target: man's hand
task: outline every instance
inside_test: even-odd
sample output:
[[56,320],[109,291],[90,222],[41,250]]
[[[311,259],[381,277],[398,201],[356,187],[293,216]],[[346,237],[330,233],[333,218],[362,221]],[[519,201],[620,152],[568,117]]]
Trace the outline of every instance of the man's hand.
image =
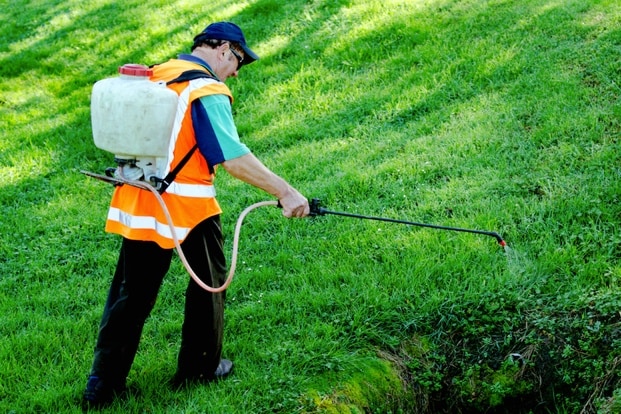
[[288,218],[300,218],[305,217],[309,215],[310,211],[308,200],[292,187],[291,186],[286,195],[279,199],[280,205],[282,206],[283,210],[282,214]]
[[222,165],[229,174],[243,181],[259,188],[269,193],[278,198],[283,210],[283,215],[288,218],[297,217],[306,217],[310,212],[308,200],[282,178],[275,174],[251,153],[241,157],[223,162]]

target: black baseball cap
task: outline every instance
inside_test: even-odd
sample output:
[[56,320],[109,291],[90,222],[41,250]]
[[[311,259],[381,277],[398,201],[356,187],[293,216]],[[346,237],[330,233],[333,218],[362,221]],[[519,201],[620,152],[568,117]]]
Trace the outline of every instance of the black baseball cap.
[[240,45],[245,54],[243,62],[243,65],[247,65],[259,59],[258,55],[251,50],[247,45],[244,35],[240,27],[231,22],[218,22],[210,24],[201,33],[194,37],[194,48],[207,39],[224,40],[233,42]]

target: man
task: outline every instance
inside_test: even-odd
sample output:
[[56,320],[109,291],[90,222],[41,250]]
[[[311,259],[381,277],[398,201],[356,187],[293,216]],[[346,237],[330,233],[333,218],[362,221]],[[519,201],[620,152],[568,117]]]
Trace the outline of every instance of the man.
[[[174,181],[163,194],[187,260],[203,282],[212,287],[219,287],[224,283],[226,272],[220,217],[221,210],[215,198],[213,183],[216,166],[220,165],[233,176],[261,189],[279,199],[285,217],[306,217],[309,213],[308,201],[294,188],[260,162],[240,140],[232,116],[231,105],[233,98],[224,81],[232,76],[237,78],[240,68],[259,58],[248,46],[240,28],[231,22],[218,22],[210,25],[194,39],[191,55],[185,54],[153,68],[151,80],[170,82],[169,87],[179,94],[179,105],[172,137],[174,149],[168,167],[169,172],[182,165]],[[89,408],[106,405],[125,389],[126,379],[134,359],[144,324],[154,305],[162,281],[170,266],[174,244],[162,210],[151,192],[129,185],[123,185],[115,188],[105,230],[123,236],[119,258],[102,317],[91,371],[84,396],[84,402]],[[232,362],[221,358],[225,293],[209,293],[190,278],[186,293],[181,345],[173,385],[180,386],[189,382],[208,382],[227,376],[232,370]],[[178,81],[182,73],[199,73],[199,78]]]

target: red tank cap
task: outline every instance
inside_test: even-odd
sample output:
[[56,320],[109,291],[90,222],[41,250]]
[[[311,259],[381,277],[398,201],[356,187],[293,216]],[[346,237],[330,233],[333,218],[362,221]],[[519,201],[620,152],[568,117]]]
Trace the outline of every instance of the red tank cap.
[[136,64],[125,64],[119,68],[119,73],[121,74],[133,76],[142,76],[149,77],[153,74],[153,70],[144,65]]

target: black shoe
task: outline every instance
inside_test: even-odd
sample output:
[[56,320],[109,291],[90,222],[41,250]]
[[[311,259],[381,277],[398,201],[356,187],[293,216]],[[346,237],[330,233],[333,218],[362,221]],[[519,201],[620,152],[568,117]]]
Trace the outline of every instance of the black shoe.
[[106,381],[97,376],[89,376],[83,398],[83,409],[85,410],[102,408],[112,403],[115,398],[122,395],[126,390],[125,385],[114,384]]
[[215,372],[210,376],[206,376],[202,374],[193,374],[189,375],[179,371],[175,374],[171,381],[171,386],[176,389],[180,389],[187,385],[194,383],[207,383],[222,380],[229,376],[233,369],[233,362],[222,358]]
[[221,360],[214,374],[216,380],[219,380],[224,379],[230,375],[232,371],[233,367],[233,365],[232,361],[225,359],[221,359]]

